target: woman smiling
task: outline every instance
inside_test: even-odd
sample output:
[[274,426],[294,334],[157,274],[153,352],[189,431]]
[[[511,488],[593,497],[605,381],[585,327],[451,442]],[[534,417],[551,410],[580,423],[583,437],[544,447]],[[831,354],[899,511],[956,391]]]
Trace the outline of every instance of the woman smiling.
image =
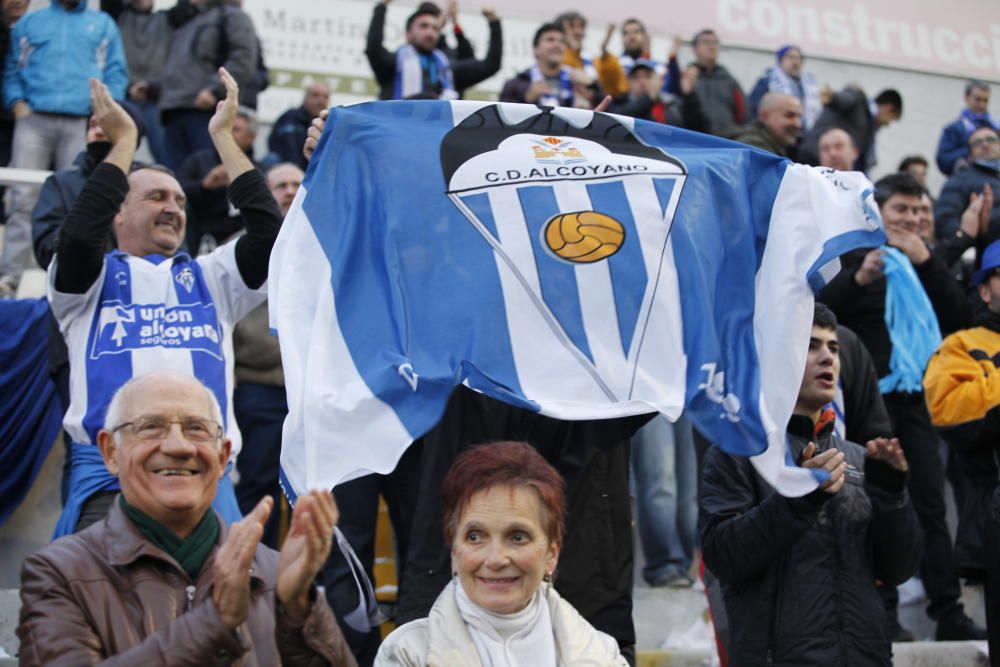
[[407,666],[490,667],[588,665],[627,666],[612,638],[594,629],[551,585],[561,547],[566,508],[563,479],[528,443],[504,442],[478,446],[459,456],[443,480],[442,495],[446,538],[452,547],[453,578],[435,602],[428,617],[399,627],[382,645],[375,661],[376,667]]

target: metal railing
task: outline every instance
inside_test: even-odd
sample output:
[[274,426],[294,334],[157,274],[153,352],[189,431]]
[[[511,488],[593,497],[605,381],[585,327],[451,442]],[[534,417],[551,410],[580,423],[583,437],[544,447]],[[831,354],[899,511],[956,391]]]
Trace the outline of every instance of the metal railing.
[[4,167],[0,167],[0,186],[27,185],[41,185],[53,171],[25,169]]

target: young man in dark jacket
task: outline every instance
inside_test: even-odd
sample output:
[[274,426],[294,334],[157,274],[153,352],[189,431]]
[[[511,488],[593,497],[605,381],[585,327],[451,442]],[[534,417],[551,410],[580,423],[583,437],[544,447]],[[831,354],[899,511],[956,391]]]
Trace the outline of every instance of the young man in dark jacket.
[[733,665],[814,665],[855,667],[892,665],[891,646],[883,608],[874,580],[901,584],[916,570],[921,549],[921,532],[906,491],[907,461],[896,439],[874,438],[863,447],[835,436],[833,411],[825,408],[835,397],[840,365],[836,318],[827,307],[817,304],[805,369],[789,430],[790,454],[803,467],[827,473],[819,489],[799,499],[780,496],[757,475],[749,459],[728,455],[713,445],[706,456],[701,487],[702,547],[706,566],[721,580],[730,629],[729,654]]
[[[951,536],[947,527],[944,494],[944,469],[938,453],[938,438],[930,422],[919,379],[893,371],[894,348],[902,342],[906,350],[920,339],[914,330],[891,332],[886,322],[888,283],[885,273],[885,249],[857,249],[841,257],[842,270],[819,294],[818,298],[836,313],[841,322],[855,331],[870,352],[883,387],[881,391],[893,425],[893,433],[901,440],[913,471],[910,480],[911,497],[926,537],[927,553],[921,568],[921,576],[928,596],[927,614],[937,622],[936,638],[943,640],[984,639],[986,634],[964,613]],[[875,198],[884,221],[889,245],[899,250],[918,279],[925,298],[909,303],[909,315],[914,316],[922,302],[930,305],[922,336],[945,335],[964,327],[969,317],[967,300],[961,287],[952,276],[946,263],[933,254],[917,233],[924,189],[910,174],[893,174],[878,181],[875,186]],[[897,598],[894,587],[885,587],[885,593],[896,640],[913,639],[896,621]]]

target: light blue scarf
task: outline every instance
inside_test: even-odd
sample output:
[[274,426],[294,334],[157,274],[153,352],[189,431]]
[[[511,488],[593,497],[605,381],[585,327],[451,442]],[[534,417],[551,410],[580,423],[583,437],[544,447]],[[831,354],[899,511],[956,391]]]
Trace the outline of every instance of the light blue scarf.
[[927,363],[942,341],[938,321],[930,301],[910,261],[905,254],[894,248],[886,246],[882,248],[887,286],[885,304],[885,320],[892,346],[890,361],[890,374],[879,380],[880,393],[922,391],[922,378]]

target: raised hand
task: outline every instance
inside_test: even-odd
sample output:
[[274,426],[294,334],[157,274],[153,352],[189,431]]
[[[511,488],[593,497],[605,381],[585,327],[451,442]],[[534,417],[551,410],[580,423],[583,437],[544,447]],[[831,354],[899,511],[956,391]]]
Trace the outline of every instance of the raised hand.
[[309,590],[318,572],[329,556],[334,531],[339,515],[331,493],[317,490],[299,497],[294,508],[290,530],[280,553],[278,569],[276,592],[289,618],[294,621],[302,621],[309,614]]
[[307,132],[307,138],[303,147],[303,154],[307,160],[310,160],[317,146],[325,126],[329,113],[329,109],[325,109],[320,112],[318,117],[313,119],[310,127]]
[[897,470],[904,472],[908,471],[908,462],[897,438],[888,439],[883,437],[874,439],[870,441],[866,444],[867,456],[872,459],[882,461],[888,464]]
[[249,584],[250,570],[254,555],[262,537],[265,523],[272,509],[273,501],[270,496],[266,496],[257,505],[252,512],[231,527],[225,541],[219,549],[213,561],[213,601],[225,626],[232,630],[245,621],[249,612],[250,590]]
[[225,134],[231,136],[239,101],[239,88],[237,82],[225,68],[219,67],[219,73],[226,89],[226,98],[216,103],[216,110],[209,122],[208,128],[211,135]]
[[607,110],[610,105],[612,101],[612,97],[610,95],[606,95],[597,106],[592,110],[595,112],[603,112]]
[[960,220],[960,226],[963,232],[974,238],[987,233],[993,208],[994,194],[989,184],[984,184],[983,193],[971,193],[969,204],[963,213]]
[[614,34],[616,27],[616,23],[610,23],[607,27],[605,35],[601,45],[601,53],[604,54],[608,53],[608,47],[611,39]]
[[137,140],[137,130],[134,122],[131,117],[111,96],[106,85],[92,77],[89,81],[92,113],[97,123],[103,130],[112,144],[123,143],[128,140],[134,150]]

